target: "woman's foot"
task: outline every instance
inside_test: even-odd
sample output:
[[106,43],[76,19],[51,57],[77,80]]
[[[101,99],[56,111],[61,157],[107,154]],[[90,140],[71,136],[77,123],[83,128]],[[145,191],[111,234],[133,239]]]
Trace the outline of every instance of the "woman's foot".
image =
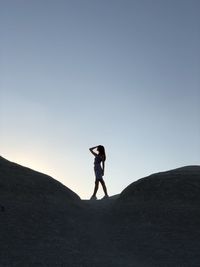
[[106,195],[101,199],[108,199],[109,197],[110,196]]
[[89,199],[92,200],[97,200],[97,197],[95,196],[93,196]]

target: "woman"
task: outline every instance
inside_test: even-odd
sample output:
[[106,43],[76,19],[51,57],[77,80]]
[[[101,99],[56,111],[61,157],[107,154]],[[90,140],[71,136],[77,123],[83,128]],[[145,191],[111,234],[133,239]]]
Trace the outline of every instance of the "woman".
[[[99,182],[100,182],[103,188],[103,190],[105,194],[104,198],[108,198],[107,189],[105,183],[103,179],[104,174],[105,164],[106,157],[105,150],[104,146],[100,145],[99,146],[93,147],[89,149],[91,153],[95,156],[94,163],[94,170],[96,179],[95,182],[94,192],[91,198],[96,200],[97,199],[96,196],[97,190],[98,192]],[[94,152],[95,149],[97,149],[98,153]]]

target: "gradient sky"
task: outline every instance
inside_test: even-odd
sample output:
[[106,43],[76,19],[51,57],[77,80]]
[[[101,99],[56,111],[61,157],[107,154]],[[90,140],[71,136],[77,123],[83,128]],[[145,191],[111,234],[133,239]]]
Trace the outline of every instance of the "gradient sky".
[[[200,0],[47,0],[2,0],[0,10],[0,32],[1,36],[0,49],[1,54],[0,69],[0,152],[3,157],[52,176],[63,183],[83,198],[90,198],[94,185],[93,158],[88,149],[92,146],[102,144],[106,146],[107,156],[105,178],[110,195],[119,193],[133,181],[153,173],[187,165],[199,165],[200,157]],[[104,196],[101,188],[97,197]]]

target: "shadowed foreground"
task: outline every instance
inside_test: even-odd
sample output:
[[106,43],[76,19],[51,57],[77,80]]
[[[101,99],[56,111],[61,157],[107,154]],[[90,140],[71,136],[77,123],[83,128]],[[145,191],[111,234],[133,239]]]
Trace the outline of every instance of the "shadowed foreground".
[[97,201],[82,200],[73,192],[51,177],[10,162],[0,157],[0,204],[2,208],[0,214],[0,266],[46,266],[95,267],[128,267],[141,266],[150,267],[160,266],[191,267],[200,266],[200,207],[200,166],[191,166],[152,175],[129,185],[118,197]]

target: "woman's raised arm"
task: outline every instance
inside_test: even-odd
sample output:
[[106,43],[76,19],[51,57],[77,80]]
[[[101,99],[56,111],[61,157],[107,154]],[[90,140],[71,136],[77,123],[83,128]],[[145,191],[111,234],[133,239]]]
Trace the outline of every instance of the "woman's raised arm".
[[93,151],[93,150],[97,148],[99,146],[94,146],[96,147],[89,148],[90,152],[95,156],[99,155]]

